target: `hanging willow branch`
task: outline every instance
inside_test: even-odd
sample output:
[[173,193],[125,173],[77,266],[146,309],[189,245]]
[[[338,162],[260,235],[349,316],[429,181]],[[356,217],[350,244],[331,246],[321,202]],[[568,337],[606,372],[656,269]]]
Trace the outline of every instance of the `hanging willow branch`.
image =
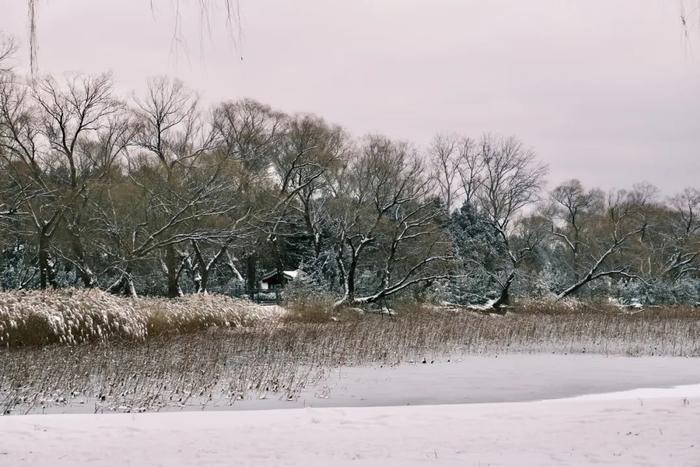
[[[204,29],[211,29],[208,12],[211,8],[223,10],[227,26],[230,30],[234,30],[234,22],[239,32],[241,22],[239,0],[199,0],[199,4],[202,14],[202,18],[206,18],[206,21],[202,21]],[[37,31],[38,0],[28,0],[29,45],[30,72],[32,77],[36,77],[38,70],[38,65],[37,52],[38,48]],[[176,19],[174,37],[179,37],[180,27],[180,0],[171,0],[176,5]],[[153,0],[148,0],[152,11],[154,8]]]
[[29,31],[30,57],[30,69],[32,78],[36,76],[37,68],[37,49],[38,45],[37,43],[36,24],[37,14],[36,5],[38,0],[28,0]]
[[682,32],[686,40],[690,39],[689,31],[695,17],[697,17],[698,24],[700,25],[700,0],[697,0],[695,7],[690,9],[686,8],[687,0],[679,0],[680,12],[680,20],[682,28]]
[[11,37],[6,37],[0,34],[0,74],[7,72],[11,69],[11,65],[7,63],[16,50],[16,46],[14,42]]

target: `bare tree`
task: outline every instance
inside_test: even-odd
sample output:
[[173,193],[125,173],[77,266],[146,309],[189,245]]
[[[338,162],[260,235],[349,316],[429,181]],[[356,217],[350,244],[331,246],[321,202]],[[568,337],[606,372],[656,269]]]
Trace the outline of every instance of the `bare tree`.
[[113,292],[133,293],[131,268],[134,262],[148,258],[157,259],[166,277],[167,295],[174,297],[182,294],[179,282],[184,270],[186,255],[177,248],[189,242],[221,235],[217,229],[212,230],[205,221],[232,211],[233,207],[226,203],[223,194],[228,192],[229,185],[223,176],[227,162],[226,154],[214,152],[214,136],[211,126],[202,121],[196,97],[177,81],[156,78],[150,81],[145,98],[135,100],[135,118],[137,129],[128,165],[128,178],[139,199],[133,205],[139,209],[129,214],[119,213],[113,205],[102,210],[101,220],[104,230],[112,233],[113,251],[120,251],[115,267],[121,271],[120,277],[107,289]]
[[[236,279],[243,279],[235,263],[237,259],[230,254],[230,247],[235,243],[245,242],[243,250],[248,292],[257,288],[256,275],[259,250],[269,236],[270,225],[275,226],[275,219],[279,219],[277,210],[282,203],[273,201],[279,191],[275,186],[275,181],[271,174],[285,131],[285,115],[248,98],[240,101],[224,103],[215,109],[213,119],[218,150],[223,151],[228,160],[239,162],[241,170],[232,179],[238,180],[239,191],[230,202],[241,206],[233,211],[235,225],[242,227],[242,230],[232,229],[227,238],[215,244],[207,265],[212,268],[222,259],[226,258],[225,266]],[[199,259],[197,268],[204,271],[207,266]]]
[[[256,177],[267,176],[266,171],[272,163],[284,132],[284,115],[261,103],[248,99],[223,103],[214,109],[212,118],[217,148],[225,152],[228,158],[238,160],[251,175]],[[257,183],[259,179],[253,178],[250,183]]]
[[12,68],[9,62],[12,57],[16,52],[17,48],[15,43],[13,39],[9,37],[5,37],[0,32],[0,75],[5,73],[9,73]]
[[461,184],[461,191],[460,193],[463,198],[463,202],[473,207],[476,203],[476,198],[482,182],[484,166],[484,161],[479,152],[477,146],[472,139],[466,137],[461,139],[458,147],[459,151],[459,158],[458,173]]
[[475,201],[475,197],[481,182],[481,175],[483,164],[473,140],[466,137],[459,137],[455,135],[438,135],[434,139],[428,152],[428,157],[431,163],[432,169],[431,176],[435,182],[438,196],[444,204],[446,212],[450,213],[459,201],[472,205]]
[[503,248],[507,256],[507,267],[493,277],[500,283],[501,289],[499,295],[491,304],[496,309],[508,303],[510,289],[522,260],[532,251],[535,245],[528,244],[515,248],[510,239],[510,234],[518,215],[523,209],[537,201],[547,172],[547,167],[536,162],[534,153],[524,148],[518,139],[497,137],[486,135],[479,144],[480,182],[475,194],[475,200],[481,213],[498,233]]
[[273,166],[281,183],[281,193],[294,193],[293,199],[289,202],[287,211],[291,212],[302,220],[307,235],[311,243],[314,259],[318,259],[323,249],[323,231],[327,226],[326,204],[329,199],[329,178],[326,173],[342,164],[349,150],[350,143],[348,137],[340,127],[327,125],[322,119],[309,115],[300,115],[288,119],[285,126],[285,131],[281,147],[274,159]]
[[562,299],[575,293],[589,283],[602,278],[616,276],[639,279],[641,278],[632,272],[632,265],[621,257],[621,264],[615,264],[612,260],[615,255],[620,253],[634,237],[642,238],[647,230],[648,226],[648,210],[650,206],[652,191],[646,186],[639,185],[632,191],[619,190],[608,195],[605,207],[605,213],[592,221],[596,223],[596,228],[592,230],[587,240],[589,264],[583,274],[558,294],[558,299]]
[[665,259],[662,274],[677,279],[692,273],[700,271],[700,265],[698,261],[700,257],[700,190],[693,188],[687,188],[670,200],[671,214],[667,224],[669,228],[664,239],[664,247]]
[[187,268],[199,293],[206,293],[212,271],[221,263],[237,281],[243,279],[232,253],[234,247],[248,251],[254,247],[255,218],[264,217],[265,204],[260,202],[261,194],[272,190],[268,171],[282,131],[282,115],[268,107],[252,100],[246,100],[225,103],[216,107],[212,114],[212,126],[214,133],[214,150],[224,158],[226,166],[224,178],[228,184],[227,202],[231,208],[224,217],[224,223],[217,234],[205,239],[191,239],[192,254],[187,258]]
[[[3,125],[0,141],[8,166],[14,174],[15,188],[24,194],[23,205],[30,218],[37,249],[40,284],[42,288],[55,284],[53,267],[56,259],[52,257],[52,242],[60,227],[65,222],[74,236],[74,244],[81,274],[89,269],[81,262],[79,229],[81,206],[88,200],[90,181],[108,168],[103,163],[111,164],[110,160],[98,160],[87,150],[103,137],[108,119],[120,110],[120,104],[112,98],[112,85],[108,75],[93,77],[76,76],[61,84],[50,78],[39,80],[32,91],[18,82],[6,81],[2,87],[0,103]],[[94,286],[94,278],[83,275],[85,285]]]
[[[109,75],[101,75],[93,77],[72,77],[63,87],[50,78],[37,82],[36,100],[42,112],[43,127],[42,132],[48,144],[48,153],[44,163],[59,175],[53,179],[66,191],[64,202],[58,207],[60,214],[55,221],[64,221],[71,239],[73,262],[77,269],[85,287],[93,287],[97,285],[96,277],[87,262],[82,234],[86,220],[83,214],[90,197],[91,180],[102,177],[111,170],[116,158],[124,149],[128,141],[123,136],[128,133],[127,124],[118,113],[123,115],[124,105],[112,97],[112,83]],[[55,232],[55,228],[50,228],[50,232]],[[40,258],[44,251],[40,248]]]
[[444,204],[445,212],[450,213],[453,207],[455,200],[459,193],[459,178],[461,161],[459,156],[458,147],[459,142],[457,137],[453,135],[445,135],[439,134],[433,140],[428,152],[428,156],[432,166],[432,177],[436,183],[437,193],[439,198]]
[[[436,219],[441,212],[434,204],[427,203],[426,197],[432,192],[429,182],[423,175],[423,167],[416,155],[407,145],[393,142],[381,137],[370,137],[359,155],[350,162],[346,171],[340,171],[332,202],[332,220],[335,233],[335,251],[338,268],[343,286],[343,296],[335,305],[371,303],[401,291],[414,284],[443,278],[447,276],[444,272],[432,270],[431,266],[451,260],[443,237],[438,234]],[[374,255],[372,259],[378,269],[380,281],[374,292],[362,297],[357,297],[356,282],[359,267],[371,250]]]
[[581,253],[583,239],[590,215],[599,213],[603,208],[604,198],[603,192],[597,189],[586,191],[579,180],[574,179],[563,183],[552,190],[550,194],[550,199],[552,212],[550,214],[552,235],[559,240],[570,253],[570,265],[573,276],[578,280],[579,274],[579,257]]
[[[0,82],[0,155],[3,159],[3,168],[7,177],[4,192],[13,192],[18,195],[9,203],[5,201],[5,216],[17,212],[21,204],[26,211],[28,222],[22,223],[18,234],[27,237],[38,236],[37,249],[46,251],[43,237],[52,236],[59,217],[57,213],[44,220],[37,213],[41,214],[46,200],[52,196],[52,189],[45,179],[41,162],[40,147],[41,143],[40,130],[40,123],[29,89],[11,75],[6,75]],[[53,280],[47,252],[37,261],[41,274],[41,286],[45,288]]]

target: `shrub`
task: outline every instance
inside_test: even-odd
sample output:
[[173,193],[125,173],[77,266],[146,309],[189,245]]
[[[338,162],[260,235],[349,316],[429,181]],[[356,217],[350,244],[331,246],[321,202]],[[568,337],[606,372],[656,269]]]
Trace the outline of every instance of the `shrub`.
[[285,289],[284,293],[285,303],[288,313],[284,317],[284,321],[291,322],[322,323],[330,321],[333,317],[333,312],[334,297],[322,286],[318,285],[311,280],[302,278],[290,282]]

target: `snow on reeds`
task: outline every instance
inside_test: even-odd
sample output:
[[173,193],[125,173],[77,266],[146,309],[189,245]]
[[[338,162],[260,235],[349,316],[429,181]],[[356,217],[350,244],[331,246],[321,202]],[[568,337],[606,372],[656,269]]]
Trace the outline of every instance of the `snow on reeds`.
[[[393,315],[344,310],[329,314],[332,319],[320,320],[316,307],[306,315],[299,310],[292,320],[285,319],[282,310],[228,298],[193,296],[178,300],[146,299],[133,301],[107,296],[90,309],[107,312],[107,304],[131,303],[133,322],[129,322],[124,311],[117,313],[120,323],[111,326],[117,329],[141,323],[141,336],[159,334],[143,341],[97,340],[84,345],[16,346],[8,351],[0,350],[0,412],[20,413],[59,410],[83,404],[84,410],[154,410],[189,407],[223,407],[233,405],[242,399],[274,397],[292,400],[331,368],[369,364],[392,365],[411,360],[417,362],[469,354],[533,353],[579,353],[612,355],[700,357],[700,309],[677,307],[627,311],[608,306],[581,305],[572,307],[541,303],[522,304],[502,316],[465,310],[401,305]],[[65,309],[72,300],[36,293],[21,296],[22,302],[46,310],[42,300],[60,300]],[[268,325],[272,317],[284,317]],[[10,298],[0,296],[5,306]],[[206,328],[208,332],[186,332]],[[254,322],[266,324],[247,326]]]
[[219,295],[192,295],[177,299],[149,298],[127,299],[96,290],[70,289],[59,291],[0,292],[0,346],[11,347],[57,343],[74,344],[93,341],[117,339],[142,340],[151,335],[192,332],[217,327],[222,328],[241,327],[276,316],[279,312],[278,307],[262,307],[246,301]]

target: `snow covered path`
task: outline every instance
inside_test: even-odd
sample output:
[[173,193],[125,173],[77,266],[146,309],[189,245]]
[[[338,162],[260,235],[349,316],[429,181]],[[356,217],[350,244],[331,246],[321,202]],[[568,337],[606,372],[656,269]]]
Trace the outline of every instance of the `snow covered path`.
[[396,407],[316,408],[286,410],[90,415],[37,415],[0,417],[0,465],[5,466],[183,466],[187,465],[228,466],[315,466],[516,465],[635,465],[700,466],[700,389],[699,385],[660,390],[646,390],[555,401]]

